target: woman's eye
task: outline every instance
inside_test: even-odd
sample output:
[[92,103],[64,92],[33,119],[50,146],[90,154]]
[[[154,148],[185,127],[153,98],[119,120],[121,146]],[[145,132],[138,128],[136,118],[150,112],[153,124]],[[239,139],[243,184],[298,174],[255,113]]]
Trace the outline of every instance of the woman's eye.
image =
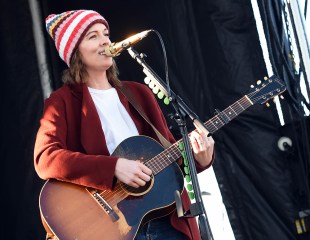
[[96,37],[96,35],[92,35],[88,38],[91,39],[97,38]]

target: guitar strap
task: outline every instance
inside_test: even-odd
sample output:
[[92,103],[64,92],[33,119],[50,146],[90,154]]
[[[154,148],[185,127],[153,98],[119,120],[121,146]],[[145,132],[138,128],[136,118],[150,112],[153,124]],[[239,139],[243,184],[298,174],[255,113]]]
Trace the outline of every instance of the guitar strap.
[[128,87],[127,89],[124,83],[119,87],[120,90],[132,105],[138,112],[149,124],[153,129],[164,148],[167,148],[172,145],[167,139],[163,137],[163,136],[157,129],[150,121],[141,107],[138,103],[134,95],[129,89]]

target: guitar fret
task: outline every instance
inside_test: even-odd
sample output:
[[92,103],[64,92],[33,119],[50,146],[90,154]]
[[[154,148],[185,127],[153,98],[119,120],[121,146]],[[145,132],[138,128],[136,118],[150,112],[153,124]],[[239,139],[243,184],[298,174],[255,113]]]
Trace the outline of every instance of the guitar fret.
[[158,160],[156,162],[154,161],[150,161],[150,165],[146,164],[146,166],[147,166],[153,170],[154,171],[156,171],[158,168],[157,164],[158,166],[157,162],[158,161],[160,161],[160,158],[154,158],[154,160]]
[[152,169],[153,173],[156,174],[160,171],[160,168],[158,164],[160,163],[162,159],[161,156],[162,153],[160,153],[160,154],[149,160],[145,163],[145,165]]
[[[154,175],[158,174],[158,173],[181,157],[182,157],[182,154],[178,147],[178,144],[183,141],[181,139],[174,144],[169,147],[156,156],[149,160],[145,162],[145,165],[152,169]],[[246,109],[252,105],[252,103],[246,95],[237,101],[233,104],[222,111],[221,114],[225,117],[227,121],[230,121],[237,116]],[[204,124],[206,128],[211,134],[215,132],[226,124],[226,123],[218,114],[212,118],[205,123]]]
[[164,166],[165,162],[166,161],[162,161],[164,158],[163,154],[164,156],[164,152],[162,152],[159,156],[160,158],[161,156],[160,161],[155,162],[159,168],[163,166]]
[[[246,95],[238,101],[234,103],[234,104],[222,111],[222,113],[229,121],[236,117],[239,114],[253,104],[251,102]],[[217,115],[205,123],[207,130],[211,133],[213,133],[219,129],[226,124],[220,117],[221,116]]]
[[232,110],[235,115],[236,117],[237,115],[237,113],[234,109],[232,105],[230,108]]
[[211,123],[217,130],[219,124],[221,126],[224,124],[222,120],[223,119],[220,119],[217,115],[216,118],[217,120],[216,121],[212,121]]
[[224,123],[218,116],[216,116],[216,120],[214,125],[215,125],[217,129],[225,124]]
[[232,107],[235,111],[237,114],[238,114],[244,110],[244,108],[240,102],[238,100],[236,103],[232,105]]
[[174,156],[173,158],[176,159],[180,157],[180,151],[177,147],[177,149],[174,148],[174,150],[172,152]]
[[205,123],[207,130],[211,133],[215,132],[218,129],[224,125],[224,122],[217,116],[214,117]]
[[162,152],[153,158],[147,161],[145,164],[153,170],[153,174],[156,175],[166,167],[177,160],[177,159],[181,157],[181,153],[177,146],[175,145],[171,145],[170,147],[166,149]]
[[243,105],[239,103],[239,101],[236,102],[242,110],[241,110],[242,112],[245,108],[242,106]]
[[251,106],[252,104],[253,106],[253,104],[250,99],[249,99],[247,95],[245,95],[240,101],[246,102],[245,103],[245,109]]
[[231,111],[231,107],[228,107],[228,108],[223,111],[223,112],[228,119],[229,121],[236,116],[235,112],[233,112]]
[[154,174],[158,174],[156,173],[160,172],[161,169],[164,169],[158,164],[163,164],[161,163],[162,161],[162,156],[161,158],[162,153],[161,153],[149,161],[152,165],[151,166],[152,171],[153,169]]

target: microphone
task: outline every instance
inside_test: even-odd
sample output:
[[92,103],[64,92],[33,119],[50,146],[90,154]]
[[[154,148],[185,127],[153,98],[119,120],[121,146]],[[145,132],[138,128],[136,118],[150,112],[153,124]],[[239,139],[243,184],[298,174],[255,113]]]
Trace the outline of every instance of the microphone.
[[148,33],[152,31],[153,30],[145,30],[130,37],[120,42],[110,44],[107,48],[104,49],[105,55],[108,56],[114,57],[119,55],[123,50],[125,50],[130,47],[134,44],[141,40],[148,35]]

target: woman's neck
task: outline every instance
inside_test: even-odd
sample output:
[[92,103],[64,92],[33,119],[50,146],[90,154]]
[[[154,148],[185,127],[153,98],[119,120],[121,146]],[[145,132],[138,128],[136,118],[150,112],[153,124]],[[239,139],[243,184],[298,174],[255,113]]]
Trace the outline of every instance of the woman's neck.
[[104,90],[112,88],[111,84],[109,82],[106,75],[106,72],[102,73],[103,72],[96,74],[97,73],[88,74],[87,81],[87,83],[88,87],[96,89]]

